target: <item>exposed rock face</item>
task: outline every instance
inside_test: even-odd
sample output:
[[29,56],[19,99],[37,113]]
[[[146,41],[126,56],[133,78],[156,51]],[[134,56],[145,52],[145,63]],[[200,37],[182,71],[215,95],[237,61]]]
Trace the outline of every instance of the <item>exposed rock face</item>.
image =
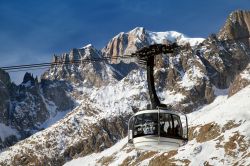
[[[29,85],[21,84],[17,89],[17,93],[15,97],[16,100],[12,102],[12,112],[11,116],[13,117],[11,123],[17,130],[22,131],[28,131],[31,129],[35,129],[42,123],[49,118],[49,112],[46,108],[46,106],[40,93],[40,90],[38,86],[34,86],[33,87],[31,83]],[[24,137],[28,136],[24,132]]]
[[1,68],[0,71],[0,123],[8,124],[9,117],[10,105],[10,99],[9,88],[11,84],[9,74],[4,71]]
[[[13,156],[6,156],[6,162],[3,162],[0,156],[0,164],[7,165],[11,163],[14,165],[57,165],[59,166],[63,164],[68,160],[70,160],[78,156],[83,156],[95,152],[99,152],[111,146],[116,142],[127,135],[127,127],[128,115],[124,116],[113,117],[109,119],[99,119],[98,113],[102,111],[85,104],[70,114],[63,120],[55,125],[53,130],[47,129],[42,132],[36,134],[23,141],[20,141],[14,148],[16,147],[17,154]],[[98,119],[97,123],[88,121],[93,117]],[[89,112],[89,115],[83,117],[82,115]],[[40,141],[42,137],[43,141]],[[49,149],[53,147],[53,150]]]
[[226,23],[219,33],[218,35],[220,39],[239,39],[245,43],[247,47],[250,47],[250,36],[249,38],[250,32],[250,12],[248,11],[239,10],[230,14],[229,18],[227,19]]
[[250,158],[250,135],[248,131],[250,123],[249,119],[250,115],[249,109],[250,103],[248,102],[250,98],[250,86],[248,86],[240,92],[229,98],[225,95],[218,97],[212,104],[202,108],[199,111],[189,114],[189,120],[191,121],[189,124],[189,139],[188,143],[180,147],[176,150],[162,152],[147,151],[136,149],[131,145],[127,145],[127,138],[120,141],[115,145],[106,151],[96,154],[92,154],[66,163],[65,166],[73,165],[79,163],[102,165],[148,165],[152,166],[165,165],[249,165],[250,163],[249,156]]
[[230,86],[229,89],[229,93],[228,95],[229,97],[235,94],[239,91],[244,88],[248,85],[250,84],[250,63],[246,68],[245,70],[244,70],[239,74],[237,76]]
[[[0,123],[1,127],[5,127],[9,128],[6,130],[11,130],[11,118],[12,120],[11,113],[11,103],[12,105],[11,98],[11,94],[12,96],[11,90],[13,86],[14,89],[15,85],[13,84],[11,84],[9,74],[4,71],[1,68],[0,70]],[[8,133],[0,133],[0,150],[4,148],[8,147],[12,145],[18,141],[18,139],[16,135],[14,133],[6,131],[3,129],[1,129],[1,132],[6,132]]]
[[71,110],[73,107],[74,109],[74,101],[69,94],[72,90],[72,86],[68,84],[64,81],[54,81],[41,79],[41,87],[42,93],[45,99],[48,103],[52,104],[52,106],[56,107],[56,111],[64,111]]
[[55,81],[53,82],[44,80],[39,84],[37,78],[34,78],[30,73],[26,73],[23,80],[21,84],[17,86],[11,83],[10,79],[8,74],[1,70],[0,71],[0,111],[0,122],[7,126],[16,130],[15,135],[10,135],[4,138],[6,139],[0,141],[0,150],[9,146],[16,142],[19,139],[23,139],[40,130],[43,128],[42,125],[48,119],[55,116],[59,111],[63,111],[70,110],[74,107],[74,103],[70,96],[67,94],[70,90],[70,88],[66,86],[64,82],[59,83]]
[[250,53],[249,49],[246,49],[245,45],[237,41],[232,42],[232,41],[228,42],[224,41],[219,41],[216,36],[211,36],[206,40],[202,43],[202,47],[201,45],[198,53],[197,54],[205,66],[209,77],[211,81],[216,87],[221,88],[228,88],[230,84],[234,79],[235,75],[236,75],[246,67],[249,62],[250,58]]
[[[111,56],[113,58],[124,55],[130,54],[141,48],[150,44],[148,40],[146,38],[146,32],[144,28],[140,27],[138,28],[136,28],[128,33],[121,33],[119,34],[110,41],[106,47],[102,50],[103,54],[107,56]],[[116,62],[114,58],[112,62]]]
[[0,79],[2,83],[6,86],[10,86],[11,82],[9,74],[5,72],[5,71],[0,68]]
[[[26,165],[30,164],[39,165],[60,165],[75,157],[101,151],[110,146],[126,135],[126,125],[128,118],[132,112],[131,106],[140,109],[145,109],[147,104],[149,103],[145,70],[134,63],[127,64],[119,61],[116,57],[132,53],[145,46],[156,43],[169,43],[176,42],[182,46],[181,51],[171,56],[160,55],[156,57],[155,74],[157,91],[163,103],[172,104],[175,111],[191,112],[204,104],[211,103],[215,96],[213,86],[217,88],[230,88],[230,95],[234,94],[242,87],[247,85],[248,81],[244,75],[249,75],[248,65],[250,52],[247,41],[236,40],[224,41],[219,39],[235,39],[249,33],[249,12],[238,11],[230,15],[229,20],[217,36],[212,34],[207,40],[188,38],[178,32],[151,32],[141,28],[137,28],[127,33],[121,33],[115,37],[100,51],[89,45],[79,49],[74,49],[60,56],[54,55],[53,59],[54,63],[48,71],[44,73],[40,82],[30,74],[26,73],[22,84],[18,86],[11,84],[8,75],[0,69],[0,121],[17,129],[22,139],[43,128],[43,123],[56,115],[60,112],[73,110],[63,119],[54,126],[34,135],[12,147],[4,154],[12,154],[1,160],[0,164]],[[216,124],[209,123],[201,127],[197,125],[191,133],[199,143],[218,138],[221,134]],[[10,136],[5,140],[0,140],[0,148],[4,148],[17,141],[17,137]],[[88,59],[104,58],[102,57],[112,57],[112,64],[108,61],[88,62]],[[162,154],[158,159],[164,163],[166,158]],[[231,140],[241,139],[241,136],[236,134]],[[167,156],[173,157],[178,152],[170,152]],[[167,160],[168,164],[180,160]],[[185,164],[190,164],[189,160],[181,160]],[[201,131],[202,135],[195,133],[195,129]],[[145,153],[146,156],[153,156],[154,154]],[[131,164],[128,158],[124,163]],[[152,160],[152,165],[159,163]],[[63,61],[63,65],[56,64]],[[230,150],[229,142],[226,146]],[[107,160],[100,161],[106,164]],[[142,158],[146,158],[143,153]]]
[[[174,110],[184,112],[191,112],[194,108],[206,103],[210,103],[214,98],[214,94],[210,80],[207,73],[206,67],[197,55],[196,56],[191,47],[188,46],[182,50],[179,54],[164,58],[157,59],[157,63],[162,65],[156,65],[156,71],[155,75],[157,88],[161,91],[168,91],[175,95],[180,94],[183,96],[183,99],[174,104]],[[161,97],[168,98],[168,94]],[[168,103],[168,100],[164,100],[164,102]]]
[[[248,80],[246,77],[242,77],[243,75],[247,75],[248,69],[249,71],[249,66],[247,66],[249,62],[250,56],[250,39],[250,11],[245,11],[239,10],[230,14],[229,18],[227,19],[226,23],[219,33],[218,36],[219,39],[225,40],[229,39],[227,43],[226,44],[227,52],[230,54],[226,55],[225,53],[223,54],[227,56],[230,57],[223,61],[224,63],[227,67],[229,72],[227,73],[223,72],[229,80],[227,84],[227,88],[230,83],[231,83],[229,92],[229,96],[233,95],[234,94],[247,85],[248,85]],[[242,72],[244,73],[239,74],[243,69],[246,69]],[[232,39],[236,39],[233,42]]]
[[[64,80],[68,81],[72,83],[83,85],[85,87],[99,87],[107,84],[111,82],[116,82],[116,79],[120,79],[126,76],[129,72],[138,66],[132,63],[130,64],[122,64],[118,67],[119,66],[113,66],[104,61],[100,61],[90,62],[87,60],[94,59],[103,58],[101,52],[97,50],[91,45],[88,45],[80,49],[72,49],[69,54],[64,54],[61,56],[54,56],[53,61],[55,63],[63,62],[66,64],[60,65],[53,65],[48,72],[44,73],[43,78],[53,80]],[[70,63],[76,62],[74,65]],[[123,67],[120,66],[123,65]]]
[[[121,33],[114,37],[102,50],[103,55],[112,58],[114,64],[118,62],[116,58],[117,57],[130,54],[138,50],[143,47],[148,46],[151,44],[160,43],[166,44],[170,43],[175,42],[182,45],[186,45],[183,51],[173,57],[162,57],[162,55],[156,57],[156,67],[155,76],[157,89],[161,92],[166,91],[173,94],[179,94],[183,95],[185,99],[175,104],[176,110],[190,112],[194,106],[196,107],[202,104],[211,102],[214,97],[212,87],[208,77],[206,75],[206,70],[204,66],[199,59],[194,53],[191,46],[195,46],[205,39],[196,38],[192,39],[186,37],[182,34],[173,31],[165,32],[153,32],[146,30],[141,27],[139,27],[132,30],[127,33]],[[199,73],[193,73],[194,70]],[[190,85],[185,85],[186,82]],[[162,96],[164,98],[166,97]]]
[[36,76],[36,78],[32,77],[34,76],[30,74],[32,73],[27,73],[24,75],[23,82],[21,83],[25,84],[29,82],[31,86],[32,85],[38,84],[38,80]]
[[44,122],[50,118],[54,117],[58,113],[56,112],[71,110],[75,105],[73,100],[69,94],[72,89],[63,81],[58,81],[42,80],[39,84],[37,79],[33,77],[30,73],[26,73],[24,79],[23,83],[18,86],[14,89],[15,93],[12,92],[11,101],[11,125],[15,127],[19,131],[22,138],[25,138],[30,135],[34,133],[34,131],[38,131],[42,129],[41,127]]
[[193,46],[196,45],[204,40],[205,39],[199,38],[188,38],[186,37],[182,34],[174,31],[160,32],[153,32],[149,31],[142,27],[138,27],[126,33],[122,32],[120,33],[111,40],[109,42],[102,50],[102,52],[105,56],[112,57],[112,61],[113,63],[117,63],[116,58],[118,56],[130,55],[131,54],[143,47],[149,46],[149,45],[158,43],[165,44],[176,42],[179,44],[185,44],[189,43]]
[[[109,76],[108,75],[107,71],[107,67],[104,62],[96,62],[86,63],[85,60],[88,59],[92,59],[101,58],[100,55],[99,51],[90,45],[87,46],[80,49],[72,49],[69,54],[66,53],[61,56],[54,56],[53,62],[58,63],[63,62],[66,64],[60,65],[52,65],[50,70],[46,73],[43,76],[44,79],[57,80],[65,80],[74,83],[81,84],[85,83],[85,86],[89,86],[90,87],[95,86],[99,87],[106,84],[108,79],[104,79]],[[70,64],[74,62],[76,62],[76,64]]]
[[[181,34],[174,32],[150,32],[141,27],[135,29],[126,33],[121,33],[114,37],[102,50],[103,55],[113,57],[113,63],[117,63],[117,57],[130,54],[145,46],[156,43],[167,43],[176,42],[181,45],[185,45],[180,53],[169,58],[158,57],[156,63],[156,69],[155,76],[157,88],[160,91],[166,90],[173,94],[180,94],[184,95],[184,99],[175,105],[177,110],[189,112],[195,107],[197,107],[205,103],[210,103],[214,98],[214,93],[211,85],[213,85],[218,88],[228,88],[232,81],[234,80],[235,76],[245,68],[249,62],[250,52],[247,43],[243,43],[239,40],[233,41],[224,41],[226,34],[238,34],[234,30],[239,28],[232,28],[229,32],[226,27],[232,26],[234,25],[227,25],[234,16],[238,18],[233,22],[243,28],[245,28],[243,24],[248,24],[248,12],[240,11],[236,11],[230,15],[227,22],[218,35],[212,35],[193,50],[193,47],[195,42],[190,40],[184,40],[185,37]],[[203,40],[196,39],[196,45]]]
[[9,111],[10,99],[9,93],[7,89],[1,81],[0,83],[0,122],[7,124],[8,122],[8,115]]

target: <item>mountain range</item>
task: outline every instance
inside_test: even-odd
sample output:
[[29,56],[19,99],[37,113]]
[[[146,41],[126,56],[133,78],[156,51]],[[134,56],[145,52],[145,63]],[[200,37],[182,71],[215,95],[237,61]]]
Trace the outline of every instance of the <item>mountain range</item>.
[[[92,58],[111,57],[111,61],[104,61],[74,64],[52,65],[41,77],[41,82],[30,73],[26,73],[22,82],[19,86],[12,83],[8,74],[0,68],[0,151],[0,165],[62,165],[75,158],[85,157],[65,164],[69,165],[79,162],[95,161],[94,165],[120,164],[125,165],[160,165],[164,163],[182,165],[195,165],[195,160],[201,165],[250,165],[249,153],[250,134],[246,129],[250,127],[249,120],[250,115],[247,103],[249,97],[250,69],[249,61],[250,55],[249,37],[250,33],[250,12],[239,10],[230,14],[225,24],[217,34],[212,34],[207,38],[190,38],[178,32],[173,31],[159,32],[152,32],[142,27],[138,27],[126,33],[120,33],[110,40],[102,50],[98,50],[92,45],[88,45],[81,48],[75,48],[61,55],[53,55],[52,62],[67,62]],[[170,55],[156,55],[155,71],[156,88],[162,102],[172,105],[173,111],[187,113],[191,123],[189,136],[190,142],[176,151],[172,151],[164,153],[141,151],[126,146],[127,126],[128,119],[133,113],[134,109],[146,109],[149,102],[149,97],[147,89],[146,72],[137,62],[123,61],[119,57],[130,54],[144,47],[157,43],[168,44],[175,42],[183,48],[177,53]],[[107,156],[108,151],[113,153]]]

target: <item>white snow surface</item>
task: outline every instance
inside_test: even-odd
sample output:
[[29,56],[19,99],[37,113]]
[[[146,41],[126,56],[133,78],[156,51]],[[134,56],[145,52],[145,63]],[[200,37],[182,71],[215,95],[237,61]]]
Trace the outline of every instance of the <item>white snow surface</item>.
[[192,38],[185,35],[179,32],[175,31],[154,32],[152,31],[146,30],[145,28],[141,27],[137,27],[132,30],[126,33],[122,32],[115,36],[113,39],[118,37],[124,34],[131,34],[134,36],[136,36],[134,43],[140,42],[140,36],[144,33],[149,36],[148,37],[147,41],[148,39],[152,45],[156,43],[160,44],[161,43],[165,43],[166,41],[175,42],[180,45],[184,45],[188,43],[189,43],[191,47],[193,47],[199,44],[205,40],[204,38]]
[[51,126],[61,119],[63,119],[67,113],[71,112],[69,110],[67,111],[57,112],[55,116],[51,117],[42,124],[40,128],[47,128]]
[[[248,86],[229,98],[225,94],[226,90],[217,90],[218,95],[214,102],[192,113],[188,114],[189,125],[190,127],[197,126],[201,126],[210,123],[215,123],[221,127],[221,128],[230,121],[232,121],[237,124],[242,124],[226,131],[220,135],[224,136],[224,141],[223,139],[222,144],[228,141],[234,134],[238,132],[239,134],[244,136],[244,140],[249,143],[250,141],[250,96],[250,86]],[[190,141],[184,146],[180,147],[177,154],[173,157],[175,160],[179,160],[188,159],[191,166],[202,165],[206,161],[213,165],[231,165],[237,162],[238,165],[250,165],[250,158],[241,159],[242,155],[250,153],[250,148],[248,148],[246,152],[236,151],[237,156],[233,157],[226,154],[224,148],[219,148],[215,146],[219,143],[218,142],[217,138],[208,141],[199,143],[194,139]],[[127,145],[126,147],[127,138],[125,138],[110,148],[104,151],[99,153],[95,153],[81,158],[75,159],[65,164],[65,166],[77,166],[82,164],[91,166],[94,165],[100,165],[100,159],[111,156],[114,158],[109,165],[118,165],[122,163],[128,156],[136,157],[139,152],[138,150],[134,149],[131,151],[127,151]],[[161,152],[150,158],[144,160],[137,165],[148,165],[150,160],[164,153],[165,152]],[[178,161],[174,164],[181,165],[185,165]]]
[[205,40],[204,38],[192,38],[188,37],[185,35],[181,33],[174,31],[157,32],[147,31],[147,32],[152,40],[156,43],[163,43],[163,41],[167,41],[176,42],[180,45],[184,45],[188,43],[193,47],[199,44]]
[[250,65],[249,63],[245,70],[243,70],[240,74],[240,75],[242,78],[247,80],[250,81]]
[[163,98],[165,99],[162,101],[161,102],[165,104],[171,104],[175,105],[174,104],[179,102],[186,98],[186,96],[184,96],[184,95],[180,93],[175,93],[177,92],[166,90],[168,91],[164,91],[161,93],[159,94],[158,92],[158,96],[162,97]]
[[13,129],[9,126],[4,125],[6,124],[0,123],[0,136],[1,140],[3,140],[7,137],[13,135],[18,136],[18,131],[14,129]]
[[[102,157],[109,156],[114,153],[119,151],[125,146],[127,142],[127,138],[124,138],[118,142],[113,146],[110,148],[103,151],[99,153],[94,153],[90,155],[86,156],[85,157],[76,159],[71,161],[71,162],[66,163],[65,166],[78,166],[82,164],[84,164],[90,166],[94,166],[99,164],[96,164]],[[116,166],[115,164],[119,165],[119,161],[122,159],[120,159],[115,162],[115,163],[110,164]],[[121,156],[125,159],[127,157],[126,153],[124,156]]]

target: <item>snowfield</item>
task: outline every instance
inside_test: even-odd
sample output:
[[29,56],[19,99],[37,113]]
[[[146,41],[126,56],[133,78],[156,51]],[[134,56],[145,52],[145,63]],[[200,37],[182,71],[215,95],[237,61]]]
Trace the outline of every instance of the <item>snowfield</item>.
[[[159,160],[165,157],[166,164],[169,160],[178,165],[183,165],[187,164],[193,166],[206,164],[217,165],[246,165],[244,166],[250,165],[250,109],[250,86],[248,86],[229,98],[225,95],[217,91],[219,95],[214,101],[214,102],[192,113],[188,114],[188,118],[190,123],[190,131],[193,137],[185,146],[179,148],[177,152],[168,159],[169,155],[173,152],[151,152],[151,153],[135,149],[127,146],[127,138],[122,139],[116,144],[110,148],[99,153],[95,153],[81,158],[75,159],[65,164],[65,166],[76,166],[84,164],[90,166],[107,164],[108,165],[116,165],[123,164],[129,161],[129,164],[147,165],[152,164],[157,160]],[[212,123],[212,127],[216,128],[217,133],[211,127],[208,133],[214,131],[210,138],[204,138],[204,140],[200,139],[201,135],[200,134],[206,135],[206,133],[202,133],[204,126],[208,125]],[[142,158],[141,155],[146,155],[143,159],[138,161],[138,158]]]
[[181,33],[174,31],[158,32],[147,31],[147,32],[154,43],[162,43],[165,39],[165,41],[168,40],[172,42],[176,42],[180,45],[184,45],[188,43],[193,47],[197,45],[205,40],[204,38],[192,38],[188,37],[185,35]]

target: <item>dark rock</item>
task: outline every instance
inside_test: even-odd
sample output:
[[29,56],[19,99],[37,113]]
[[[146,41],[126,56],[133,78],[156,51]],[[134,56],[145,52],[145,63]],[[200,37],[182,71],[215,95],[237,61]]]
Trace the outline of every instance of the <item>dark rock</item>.
[[0,123],[8,124],[9,120],[10,102],[9,86],[11,85],[10,78],[8,74],[9,73],[7,73],[1,69],[0,70]]
[[239,74],[237,75],[235,79],[232,83],[229,88],[229,92],[228,97],[232,96],[233,95],[239,91],[244,88],[248,85],[250,84],[250,65],[248,65],[245,70],[244,70]]
[[0,79],[1,81],[6,87],[10,86],[11,82],[9,74],[0,68]]
[[56,81],[46,80],[42,79],[41,81],[42,93],[46,100],[53,102],[57,108],[57,111],[64,111],[73,109],[74,105],[74,101],[73,100],[67,93],[69,93],[72,89],[72,87],[64,81]]
[[35,80],[32,74],[27,72],[26,72],[24,76],[22,84],[23,83],[24,84],[28,82],[30,82],[31,85],[34,85],[35,84]]
[[220,39],[234,39],[239,40],[245,43],[248,48],[250,47],[249,39],[250,31],[250,12],[248,11],[238,10],[232,13],[231,13],[224,26],[220,31],[218,35]]

